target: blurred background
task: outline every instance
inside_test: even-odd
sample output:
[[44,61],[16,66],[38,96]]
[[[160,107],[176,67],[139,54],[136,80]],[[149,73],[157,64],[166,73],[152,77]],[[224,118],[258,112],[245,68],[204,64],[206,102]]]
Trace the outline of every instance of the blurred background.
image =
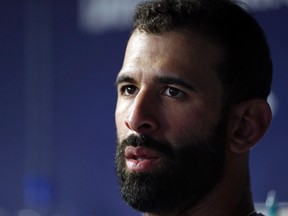
[[[130,28],[129,23],[133,10],[138,0],[0,0],[0,216],[29,216],[33,215],[62,216],[106,216],[117,215],[134,216],[140,214],[132,210],[121,200],[114,172],[114,157],[115,137],[114,112],[116,97],[114,81],[121,65]],[[278,203],[288,202],[288,142],[287,138],[288,104],[288,0],[246,0],[245,2],[254,10],[253,14],[265,31],[270,44],[274,66],[273,92],[270,97],[274,118],[269,131],[259,145],[251,151],[251,168],[252,188],[255,202],[260,204],[266,201],[267,193],[271,190],[276,191]]]

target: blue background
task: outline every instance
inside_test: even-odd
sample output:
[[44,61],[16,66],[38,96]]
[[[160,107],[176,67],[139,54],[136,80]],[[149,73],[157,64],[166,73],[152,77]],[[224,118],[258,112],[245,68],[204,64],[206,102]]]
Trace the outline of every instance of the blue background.
[[[0,212],[6,215],[15,215],[22,209],[33,208],[43,215],[92,216],[120,215],[131,216],[140,214],[127,207],[120,197],[114,171],[114,159],[115,137],[114,114],[116,95],[114,80],[121,66],[127,39],[129,35],[129,27],[120,29],[110,29],[96,33],[85,31],[79,27],[79,4],[76,0],[48,1],[14,1],[2,0],[0,4]],[[251,168],[252,188],[255,202],[264,202],[268,191],[272,189],[276,190],[278,199],[283,202],[288,202],[288,156],[287,128],[288,112],[288,72],[288,7],[283,4],[275,8],[257,11],[254,15],[266,33],[271,49],[274,66],[273,92],[275,96],[274,119],[268,132],[260,143],[251,152]]]

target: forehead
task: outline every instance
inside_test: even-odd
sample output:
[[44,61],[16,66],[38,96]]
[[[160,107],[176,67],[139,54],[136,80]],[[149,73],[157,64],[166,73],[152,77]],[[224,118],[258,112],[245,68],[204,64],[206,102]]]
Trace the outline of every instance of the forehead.
[[131,36],[128,42],[122,69],[121,69],[120,74],[132,75],[150,76],[173,75],[183,79],[204,81],[203,85],[207,81],[219,82],[220,81],[217,75],[217,71],[221,63],[222,65],[223,57],[222,50],[215,44],[197,34],[173,31],[164,33],[158,35],[141,32],[137,29]]

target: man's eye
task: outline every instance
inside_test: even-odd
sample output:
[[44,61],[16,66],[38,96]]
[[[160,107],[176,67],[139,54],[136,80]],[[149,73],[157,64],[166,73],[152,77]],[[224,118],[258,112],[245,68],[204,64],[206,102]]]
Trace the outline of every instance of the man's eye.
[[172,87],[167,87],[164,91],[163,93],[168,96],[171,97],[175,97],[180,98],[178,97],[182,97],[186,94],[184,92],[176,88]]
[[126,85],[128,86],[124,86],[121,88],[121,92],[122,94],[127,96],[132,95],[137,91],[137,88],[135,86],[131,85]]

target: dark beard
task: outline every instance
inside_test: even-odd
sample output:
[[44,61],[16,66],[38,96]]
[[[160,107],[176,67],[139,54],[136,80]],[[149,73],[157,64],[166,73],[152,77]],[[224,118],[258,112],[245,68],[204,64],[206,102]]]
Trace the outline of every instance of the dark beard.
[[[225,147],[224,142],[226,127],[220,123],[214,130],[211,136],[205,139],[193,138],[192,142],[187,140],[181,143],[181,147],[173,149],[170,143],[156,141],[146,136],[139,136],[131,135],[121,143],[118,143],[115,161],[116,165],[116,171],[119,181],[121,190],[121,194],[124,200],[134,209],[144,212],[149,212],[160,213],[171,212],[181,208],[182,209],[188,206],[195,205],[205,197],[208,193],[212,191],[219,182],[223,173],[225,158]],[[156,150],[164,155],[160,167],[151,172],[139,173],[127,172],[125,162],[124,151],[127,146],[144,146]],[[224,121],[220,121],[222,124]]]

